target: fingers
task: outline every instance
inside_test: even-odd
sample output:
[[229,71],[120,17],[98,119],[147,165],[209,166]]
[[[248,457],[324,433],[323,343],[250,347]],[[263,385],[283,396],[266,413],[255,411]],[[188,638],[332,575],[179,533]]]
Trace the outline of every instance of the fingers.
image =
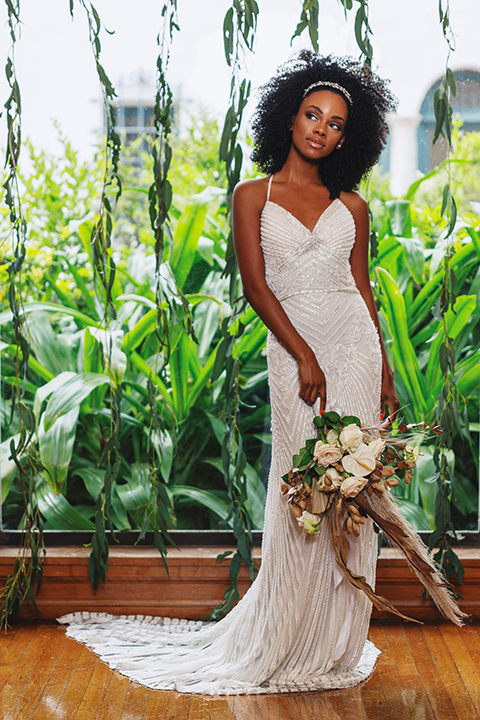
[[326,401],[326,387],[325,380],[321,378],[320,382],[312,383],[301,383],[299,394],[300,398],[308,405],[311,406],[316,402],[319,397],[320,401],[320,412],[325,411]]
[[320,414],[322,414],[325,412],[326,406],[326,389],[325,392],[321,394],[320,395]]

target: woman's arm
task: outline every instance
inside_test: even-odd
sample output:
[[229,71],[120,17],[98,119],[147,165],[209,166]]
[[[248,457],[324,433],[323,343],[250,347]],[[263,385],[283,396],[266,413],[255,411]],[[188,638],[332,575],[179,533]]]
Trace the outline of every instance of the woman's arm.
[[312,405],[320,396],[320,411],[325,410],[326,396],[326,387],[324,374],[319,366],[314,353],[292,324],[279,302],[266,283],[264,260],[260,244],[260,217],[266,198],[266,181],[250,180],[237,185],[233,199],[233,234],[236,255],[242,280],[245,297],[265,324],[296,360],[298,364],[300,387],[299,395],[308,405]]
[[350,260],[352,272],[356,285],[366,304],[379,335],[382,358],[382,386],[381,390],[382,420],[387,410],[384,406],[388,405],[389,415],[391,420],[395,419],[399,409],[399,400],[395,389],[393,372],[388,359],[380,327],[379,320],[370,283],[369,266],[369,237],[370,239],[368,205],[362,197],[355,193],[344,193],[341,198],[353,215],[356,226],[356,237]]

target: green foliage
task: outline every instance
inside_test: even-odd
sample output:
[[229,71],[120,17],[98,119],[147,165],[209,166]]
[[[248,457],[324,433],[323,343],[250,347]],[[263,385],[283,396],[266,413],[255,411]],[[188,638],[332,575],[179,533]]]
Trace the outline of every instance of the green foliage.
[[[451,161],[456,173],[455,185],[465,187],[454,229],[449,239],[450,218],[441,216],[441,190],[445,182],[440,177],[445,171],[443,166],[412,186],[404,199],[381,201],[381,183],[372,178],[368,192],[372,197],[376,253],[373,260],[383,330],[394,368],[403,416],[408,422],[436,420],[439,407],[443,407],[443,442],[447,441],[446,461],[441,464],[448,475],[448,488],[452,495],[448,505],[448,532],[454,532],[454,528],[476,529],[478,509],[478,433],[480,374],[479,368],[480,324],[479,293],[480,287],[479,218],[477,205],[468,201],[469,188],[462,184],[462,171],[472,178],[480,146],[480,134],[462,135],[457,128],[455,149]],[[427,446],[411,486],[402,490],[404,502],[423,511],[413,518],[418,529],[435,529],[439,539],[438,511],[447,512],[445,499],[438,505],[438,481],[440,476],[433,447]],[[443,314],[438,311],[445,289],[445,252],[447,241],[450,245],[449,272],[455,274],[455,295],[452,306],[447,305]],[[445,372],[451,374],[459,393],[459,405],[451,401],[445,381]],[[472,163],[455,162],[466,153],[463,144],[468,143]],[[429,206],[426,202],[435,197],[437,202]],[[447,342],[450,354],[444,352]]]
[[[183,319],[170,331],[170,354],[163,352],[158,338],[154,280],[155,250],[148,234],[148,217],[129,212],[139,189],[148,184],[148,167],[141,173],[135,156],[125,157],[119,168],[125,187],[119,203],[112,242],[117,259],[117,278],[111,291],[116,319],[106,331],[102,325],[103,308],[96,300],[88,245],[92,223],[80,200],[100,175],[101,159],[97,157],[91,167],[79,165],[71,146],[63,139],[67,154],[57,161],[29,147],[39,187],[48,185],[49,193],[38,193],[29,199],[26,211],[50,218],[50,225],[33,236],[32,243],[45,249],[41,264],[27,267],[28,298],[24,305],[31,348],[28,367],[27,399],[36,421],[30,456],[42,460],[36,482],[39,507],[48,529],[92,528],[105,508],[99,499],[107,471],[104,453],[109,431],[111,403],[110,380],[122,388],[120,445],[122,453],[117,480],[112,482],[110,516],[114,530],[155,529],[152,514],[155,505],[148,467],[152,451],[165,488],[166,525],[182,528],[232,526],[219,458],[225,430],[222,389],[225,380],[223,363],[217,364],[216,379],[211,379],[219,349],[224,346],[223,321],[232,312],[228,302],[228,282],[220,277],[225,251],[225,226],[220,213],[222,198],[205,187],[212,200],[187,203],[180,196],[172,211],[176,217],[172,248],[167,245],[161,280],[168,285],[176,281],[186,292],[198,344],[185,332]],[[265,341],[265,328],[250,310],[240,318],[244,331],[234,355],[243,362],[239,382],[244,389],[244,402],[263,406],[252,425],[250,412],[239,418],[247,460],[245,471],[249,512],[260,528],[263,521],[265,467],[261,468],[262,442],[256,436],[264,432],[266,419],[266,361],[257,355]],[[15,343],[9,327],[10,311],[0,314],[3,326],[4,436],[16,431],[15,423],[8,428],[11,391],[15,376]],[[10,462],[4,479],[4,521],[8,527],[18,527],[22,520],[19,478]],[[57,201],[63,184],[79,168],[80,183],[72,186],[66,214],[68,232],[61,224],[62,210]],[[178,182],[188,187],[203,186],[201,154],[196,167],[193,161]],[[33,180],[24,181],[25,198],[31,195]],[[152,427],[152,414],[157,413],[160,428]],[[143,473],[132,474],[132,468],[145,468]],[[94,551],[100,554],[102,542],[98,540]],[[214,135],[215,124],[205,120]]]

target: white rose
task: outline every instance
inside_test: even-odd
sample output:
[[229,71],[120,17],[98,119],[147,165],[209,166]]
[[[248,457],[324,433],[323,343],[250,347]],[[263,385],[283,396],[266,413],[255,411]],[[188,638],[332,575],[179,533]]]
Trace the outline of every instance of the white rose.
[[337,443],[339,436],[337,432],[333,429],[330,429],[326,437],[326,442],[329,444],[334,445]]
[[319,518],[315,515],[307,511],[303,511],[302,515],[299,517],[297,519],[298,524],[306,530],[310,534],[314,534],[320,532],[320,527]]
[[342,447],[349,452],[354,452],[358,448],[360,444],[363,440],[363,433],[361,429],[358,425],[354,424],[350,424],[341,431],[339,439]]
[[340,491],[343,496],[348,498],[350,497],[354,497],[364,488],[368,481],[363,477],[359,477],[353,476],[345,479],[340,487]]
[[352,475],[363,477],[371,473],[376,468],[376,460],[374,455],[370,449],[365,443],[361,443],[355,452],[344,456],[342,460],[342,464],[345,470]]
[[338,447],[330,444],[326,444],[321,441],[319,441],[315,444],[313,456],[317,464],[325,467],[339,461],[342,457],[343,453]]
[[385,448],[385,443],[382,438],[377,438],[371,442],[367,445],[372,452],[375,458],[377,458],[381,455]]

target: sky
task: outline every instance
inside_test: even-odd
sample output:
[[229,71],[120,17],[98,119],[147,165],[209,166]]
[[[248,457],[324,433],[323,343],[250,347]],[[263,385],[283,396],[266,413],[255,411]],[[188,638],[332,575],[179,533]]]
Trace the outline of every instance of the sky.
[[[48,151],[54,150],[57,142],[56,122],[82,153],[91,152],[97,138],[96,128],[102,127],[102,106],[88,34],[85,12],[77,0],[72,21],[66,0],[21,0],[22,24],[21,37],[16,50],[16,60],[23,105],[23,134]],[[370,0],[371,23],[374,33],[375,62],[380,72],[392,80],[392,89],[400,98],[399,113],[405,115],[416,113],[429,86],[443,73],[446,56],[446,47],[438,26],[438,0]],[[193,116],[199,107],[205,107],[221,119],[228,105],[230,74],[223,53],[222,28],[224,14],[231,4],[230,0],[178,0],[179,33],[175,33],[171,54],[168,77],[177,98],[183,102]],[[106,28],[115,34],[102,33],[102,63],[120,95],[125,94],[141,74],[146,80],[146,89],[155,81],[156,39],[161,26],[161,0],[95,0],[95,5]],[[300,0],[259,0],[260,16],[254,56],[248,58],[247,67],[253,86],[260,84],[274,72],[276,66],[296,50],[309,44],[306,35],[290,44],[290,38],[297,23],[301,5]],[[457,36],[457,51],[451,60],[455,67],[480,66],[476,30],[480,23],[480,3],[469,0],[451,0],[452,20]],[[320,0],[320,48],[323,53],[359,55],[352,29],[353,14],[346,23],[339,0]],[[0,3],[0,63],[6,58],[10,43],[6,22],[6,5]],[[0,73],[0,98],[7,98],[7,89],[4,73]],[[5,135],[4,118],[0,122],[0,145]]]

